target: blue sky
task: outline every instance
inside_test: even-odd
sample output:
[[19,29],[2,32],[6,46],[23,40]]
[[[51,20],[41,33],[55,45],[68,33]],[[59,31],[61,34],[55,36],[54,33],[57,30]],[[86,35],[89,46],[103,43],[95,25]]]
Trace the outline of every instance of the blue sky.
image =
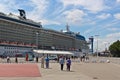
[[[105,45],[107,47],[115,41],[118,40],[120,40],[120,0],[0,0],[0,12],[5,12],[3,13],[9,14],[10,12],[16,15],[19,15],[17,9],[23,9],[27,12],[26,13],[27,18],[31,19],[37,22],[42,22],[43,27],[60,31],[61,29],[65,30],[65,27],[67,23],[69,24],[70,28],[71,31],[76,32],[80,32],[80,34],[86,37],[86,39],[87,41],[90,36],[94,36],[94,46],[94,50],[96,50],[96,41],[98,38],[98,50],[100,51],[105,49]],[[94,35],[100,35],[97,37]]]

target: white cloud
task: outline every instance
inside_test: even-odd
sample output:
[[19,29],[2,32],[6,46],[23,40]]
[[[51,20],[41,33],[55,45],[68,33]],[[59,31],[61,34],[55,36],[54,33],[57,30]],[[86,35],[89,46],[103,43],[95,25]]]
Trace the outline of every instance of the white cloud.
[[44,22],[42,24],[46,25],[51,24],[59,24],[57,25],[61,24],[55,21],[48,20],[46,19],[45,21],[44,16],[44,15],[49,5],[49,1],[47,0],[29,0],[27,3],[23,1],[23,3],[21,0],[22,4],[17,4],[16,6],[17,0],[11,0],[13,1],[7,0],[2,0],[4,1],[0,2],[0,12],[6,13],[7,14],[11,12],[12,13],[18,15],[17,9],[26,9],[26,6],[32,8],[32,9],[33,10],[29,11],[30,10],[26,11],[26,17],[35,21],[38,22],[41,20],[41,22]]
[[75,10],[66,11],[62,14],[66,19],[67,21],[73,24],[77,24],[81,22],[83,17],[86,15],[83,11],[78,9],[73,9]]
[[120,3],[120,0],[117,0],[118,3]]
[[116,13],[118,14],[114,14],[114,17],[119,20],[120,20],[120,13]]
[[[117,33],[113,33],[106,35],[106,36],[101,38],[99,35],[98,42],[98,47],[99,49],[97,50],[101,51],[105,50],[105,44],[107,48],[111,45],[109,44],[111,44],[116,41],[119,40],[120,40],[120,32],[115,32]],[[94,50],[96,50],[97,43],[97,39],[95,37],[94,44]],[[106,44],[107,42],[107,46]]]
[[48,1],[46,0],[30,0],[26,3],[25,1],[21,1],[21,3],[16,0],[11,0],[13,1],[8,0],[4,0],[0,2],[0,12],[3,12],[8,14],[8,13],[12,12],[12,13],[18,10],[19,9],[28,9],[29,11],[29,8],[26,8],[26,6],[31,8],[33,9],[29,12],[25,12],[28,13],[30,13],[26,15],[33,19],[38,18],[40,18],[46,10],[48,3]]
[[46,0],[30,0],[29,5],[30,3],[33,8],[34,9],[30,11],[28,15],[31,19],[39,20],[43,18],[43,15],[46,11],[49,4],[50,3]]
[[119,38],[120,40],[120,32],[116,33],[113,33],[106,36],[108,38],[112,38],[110,39],[114,38],[117,39],[115,38]]
[[120,31],[120,28],[112,27],[114,28],[109,27],[111,28],[107,28],[107,30],[112,31]]
[[0,1],[0,12],[3,12],[7,14],[11,12],[12,10],[16,9],[17,10],[19,6],[20,5],[16,5],[16,1],[15,0],[9,1],[11,0],[4,0]]
[[53,24],[60,25],[60,23],[56,21],[54,21],[42,19],[40,22],[42,22],[43,25],[52,25]]
[[84,30],[84,34],[90,36],[90,34],[89,33],[93,31],[93,29],[89,29],[85,31]]
[[4,4],[0,4],[0,12],[4,12],[8,11],[5,5]]
[[97,23],[95,21],[91,21],[89,24],[95,25]]
[[107,14],[103,13],[103,14],[97,16],[97,18],[102,19],[106,19],[110,17],[111,15],[112,14]]
[[104,0],[61,0],[61,1],[64,5],[65,6],[71,5],[78,6],[82,6],[83,8],[95,13],[96,12],[102,11],[103,10],[109,7],[105,6]]
[[49,1],[47,0],[30,0],[32,1],[28,3],[31,4],[32,8],[33,6],[33,10],[31,12],[30,11],[28,15],[31,19],[42,23],[42,25],[51,25],[55,24],[56,25],[60,25],[60,23],[56,21],[52,20],[49,20],[44,18],[44,14],[45,14],[47,10],[49,5]]

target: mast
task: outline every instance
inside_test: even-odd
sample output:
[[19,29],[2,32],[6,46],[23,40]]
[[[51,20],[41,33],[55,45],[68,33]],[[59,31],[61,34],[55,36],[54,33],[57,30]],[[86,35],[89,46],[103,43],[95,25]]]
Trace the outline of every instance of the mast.
[[69,29],[70,25],[69,27],[68,22],[66,26],[66,31],[69,32],[71,31]]

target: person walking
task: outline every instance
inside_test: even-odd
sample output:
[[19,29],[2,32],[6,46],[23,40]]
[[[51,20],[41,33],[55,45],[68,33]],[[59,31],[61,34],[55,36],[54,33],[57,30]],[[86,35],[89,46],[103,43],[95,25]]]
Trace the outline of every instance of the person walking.
[[70,71],[71,65],[71,61],[69,57],[67,60],[67,71]]
[[49,60],[48,55],[46,59],[45,58],[46,64],[46,68],[49,68]]
[[44,56],[42,56],[41,59],[41,68],[44,68]]
[[10,63],[10,58],[11,57],[7,56],[7,63]]
[[37,55],[36,57],[36,61],[38,64],[38,59],[39,59]]
[[62,56],[59,60],[59,62],[61,66],[61,70],[63,70],[64,62],[64,60]]
[[16,55],[15,60],[15,62],[18,63],[18,59]]

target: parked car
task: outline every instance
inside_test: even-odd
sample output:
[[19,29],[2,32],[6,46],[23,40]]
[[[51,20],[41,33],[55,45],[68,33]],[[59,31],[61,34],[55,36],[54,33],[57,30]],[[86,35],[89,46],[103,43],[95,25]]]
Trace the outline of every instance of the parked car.
[[58,58],[57,55],[51,55],[47,57],[50,59],[48,60],[55,60],[55,62]]

